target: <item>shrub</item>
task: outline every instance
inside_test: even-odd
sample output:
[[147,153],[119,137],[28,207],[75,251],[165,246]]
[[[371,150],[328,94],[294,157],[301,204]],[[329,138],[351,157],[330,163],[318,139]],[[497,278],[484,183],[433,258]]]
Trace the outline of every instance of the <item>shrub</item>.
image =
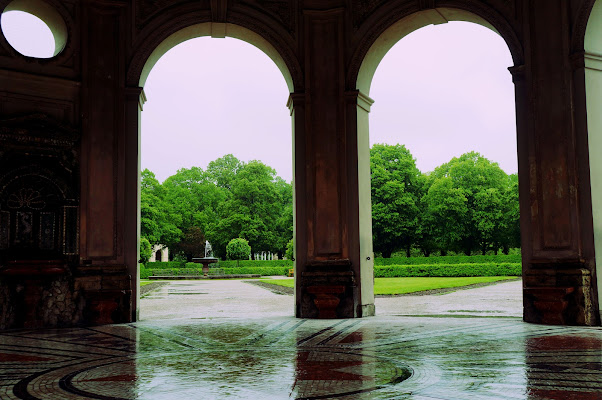
[[285,253],[284,257],[288,260],[293,260],[294,254],[294,243],[292,238],[287,244]]
[[139,249],[140,253],[140,261],[143,262],[147,262],[150,258],[152,255],[152,248],[150,242],[145,238],[140,238],[140,245]]
[[242,238],[234,238],[227,244],[226,249],[226,255],[228,259],[233,260],[241,260],[248,259],[251,252],[251,248],[247,240]]

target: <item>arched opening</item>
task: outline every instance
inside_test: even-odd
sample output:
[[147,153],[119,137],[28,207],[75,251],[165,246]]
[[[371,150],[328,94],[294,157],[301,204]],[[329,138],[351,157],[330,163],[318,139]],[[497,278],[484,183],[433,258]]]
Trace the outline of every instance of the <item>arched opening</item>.
[[[141,162],[143,171],[147,162],[145,149],[154,141],[166,156],[175,155],[182,164],[177,169],[184,168],[193,174],[200,173],[194,179],[201,181],[199,187],[207,188],[212,184],[201,174],[223,167],[232,167],[236,169],[239,161],[249,169],[262,167],[251,160],[263,160],[264,151],[275,143],[262,134],[264,129],[258,125],[258,120],[267,121],[277,113],[286,120],[285,127],[278,125],[280,139],[278,146],[273,146],[272,153],[288,153],[288,173],[284,174],[274,165],[279,176],[284,177],[289,188],[292,174],[290,120],[285,105],[289,92],[293,90],[292,80],[284,61],[275,48],[259,35],[239,26],[228,24],[205,23],[183,29],[170,36],[155,48],[142,69],[139,82],[144,89],[141,100],[148,101],[138,117],[141,134]],[[227,241],[223,243],[214,241],[205,231],[195,229],[201,225],[191,225],[181,234],[192,243],[199,243],[198,254],[191,253],[184,259],[178,257],[179,248],[165,243],[152,243],[159,245],[169,245],[170,258],[175,257],[180,261],[189,263],[208,254],[206,240],[210,243],[214,254],[224,259]],[[245,62],[248,53],[261,54],[263,69],[275,77],[279,85],[277,111],[274,107],[274,92],[267,88],[262,91],[260,75],[253,77],[246,73],[255,70]],[[213,140],[224,139],[234,149],[239,142],[244,143],[253,155],[240,155],[236,150],[216,150]],[[181,187],[183,175],[175,169],[167,175],[156,176],[161,181]],[[171,105],[158,102],[156,96],[162,96],[169,103],[181,102],[178,111],[184,114],[168,116],[164,109]],[[184,146],[197,148],[198,158],[205,160],[197,164],[189,163],[184,154]],[[185,113],[196,117],[196,125],[186,128],[182,124],[186,117]],[[195,80],[186,85],[183,77],[188,73],[205,79],[205,83]],[[227,82],[223,81],[221,89],[211,92],[214,81],[220,81],[225,74],[230,74]],[[148,132],[162,127],[163,133],[147,141]],[[260,105],[266,109],[251,115],[246,111]],[[203,224],[213,217],[207,213],[199,217]],[[253,254],[271,250],[267,248],[257,248],[252,245]],[[179,130],[186,131],[189,140],[183,142]],[[178,68],[169,73],[164,62]],[[224,109],[228,110],[228,115],[217,116]],[[158,73],[163,75],[163,82],[157,82]],[[222,189],[229,184],[216,183]],[[244,49],[244,55],[233,54]],[[213,201],[221,203],[217,194]],[[280,72],[284,78],[284,82],[277,76]],[[161,261],[160,254],[156,253],[156,260]],[[252,242],[254,238],[240,236]],[[234,52],[231,56],[225,55],[227,51]],[[272,115],[264,113],[268,107]],[[163,114],[156,118],[150,117],[159,113]],[[232,129],[236,130],[236,135],[230,135]],[[227,49],[222,52],[216,53],[220,48]],[[150,160],[161,157],[151,155]],[[170,73],[177,76],[165,78]],[[161,85],[166,91],[158,91]],[[248,97],[244,93],[254,91]],[[142,181],[147,178],[143,172]],[[207,159],[207,154],[215,155]]]
[[[599,154],[602,150],[602,115],[600,111],[602,107],[602,1],[597,0],[591,12],[586,30],[585,43],[585,67],[586,101],[588,136],[591,188],[595,251],[596,259],[598,298],[600,298],[602,283],[602,158]],[[602,303],[598,303],[602,312]]]
[[[358,143],[359,173],[361,245],[365,248],[374,246],[372,239],[378,233],[372,219],[375,204],[371,198],[370,149],[371,144],[383,142],[371,140],[369,133],[369,115],[373,100],[369,97],[372,93],[374,76],[382,60],[399,41],[414,32],[429,25],[438,25],[453,21],[468,22],[479,25],[473,29],[483,31],[482,26],[499,34],[493,25],[477,15],[459,10],[442,8],[413,14],[402,19],[385,30],[371,46],[361,64],[357,77],[357,87],[360,92],[358,107]],[[396,87],[396,97],[406,97],[406,102],[420,102],[438,111],[429,110],[424,112],[422,122],[417,117],[413,124],[419,129],[404,131],[396,130],[398,143],[405,143],[403,135],[416,135],[421,137],[421,141],[428,142],[435,153],[438,146],[443,146],[440,139],[424,137],[423,127],[431,124],[435,119],[442,124],[447,120],[445,114],[457,104],[451,103],[447,106],[438,98],[437,89],[424,89],[424,100],[413,97],[409,100],[411,90],[403,90]],[[423,64],[424,72],[411,78],[419,87],[429,75],[438,75],[440,70],[447,67],[440,64],[434,64],[432,59],[404,52],[408,64]],[[510,99],[512,116],[507,130],[509,134],[505,139],[511,144],[510,155],[514,160],[509,172],[513,174],[517,173],[516,158],[516,128],[514,120],[514,94],[511,81],[511,76],[507,71],[503,71],[507,78],[507,85],[511,89],[506,94]],[[430,172],[433,168],[450,161],[451,156],[460,158],[462,153],[467,153],[472,150],[482,151],[478,147],[447,155],[436,163],[428,166],[422,173]],[[363,260],[362,272],[369,277],[375,267],[371,260]],[[503,65],[503,70],[512,65],[512,58],[508,52],[508,47],[505,42],[503,47],[506,52],[504,60],[507,64]],[[362,294],[370,290],[371,280],[363,279]],[[487,104],[488,95],[482,94],[483,108],[497,106],[494,104]],[[458,83],[456,89],[458,97],[468,96]],[[407,76],[409,68],[405,65],[397,71],[400,75]],[[520,255],[517,255],[516,270],[520,272]],[[495,251],[483,245],[479,252]],[[518,304],[516,313],[520,313],[520,296],[514,302]],[[401,111],[394,116],[399,119],[404,118]],[[429,41],[425,41],[421,48],[428,48]],[[403,100],[394,104],[399,107],[403,107]],[[492,116],[484,113],[484,120]],[[476,112],[466,114],[476,117]],[[386,109],[390,113],[395,112],[391,108]],[[379,250],[375,247],[368,250]],[[395,86],[389,81],[390,87]],[[374,125],[370,129],[373,133]],[[381,99],[377,98],[378,105]]]

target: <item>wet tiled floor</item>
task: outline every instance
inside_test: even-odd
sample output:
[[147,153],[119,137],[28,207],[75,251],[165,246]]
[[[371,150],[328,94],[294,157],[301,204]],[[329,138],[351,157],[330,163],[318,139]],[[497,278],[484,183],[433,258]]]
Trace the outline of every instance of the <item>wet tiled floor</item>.
[[208,399],[449,399],[602,399],[602,328],[543,326],[523,323],[519,318],[439,317],[416,317],[387,315],[355,320],[306,320],[254,312],[245,317],[228,315],[149,320],[131,324],[87,328],[34,331],[25,330],[0,333],[0,399],[54,400],[71,399],[172,399],[181,400]]

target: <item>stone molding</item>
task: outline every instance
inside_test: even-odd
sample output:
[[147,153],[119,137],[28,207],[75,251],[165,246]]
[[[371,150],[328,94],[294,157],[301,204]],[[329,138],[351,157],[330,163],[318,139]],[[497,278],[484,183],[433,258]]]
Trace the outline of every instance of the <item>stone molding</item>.
[[[358,75],[363,61],[371,47],[388,28],[404,18],[421,11],[420,7],[414,2],[400,0],[388,2],[375,11],[357,30],[355,34],[355,44],[347,72],[347,87],[355,89]],[[512,55],[515,65],[522,65],[524,61],[524,51],[520,36],[516,27],[521,25],[517,19],[508,18],[499,10],[475,0],[441,0],[436,3],[437,8],[449,8],[462,10],[472,13],[490,23],[500,34],[505,40]]]
[[602,55],[595,54],[591,53],[585,53],[584,56],[584,65],[586,69],[594,70],[598,71],[602,71]]

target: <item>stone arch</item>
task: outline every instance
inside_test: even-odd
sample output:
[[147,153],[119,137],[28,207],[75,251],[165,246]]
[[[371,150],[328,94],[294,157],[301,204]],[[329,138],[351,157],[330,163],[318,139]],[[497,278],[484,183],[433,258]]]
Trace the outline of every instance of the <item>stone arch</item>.
[[267,31],[259,33],[255,30],[238,24],[215,22],[199,22],[198,17],[189,19],[176,19],[175,22],[166,21],[159,23],[161,27],[157,32],[149,35],[143,43],[139,43],[135,52],[128,70],[127,78],[129,86],[136,86],[143,87],[150,72],[158,60],[169,50],[179,44],[190,39],[207,36],[217,38],[231,37],[244,41],[260,49],[273,61],[281,72],[291,93],[301,86],[302,78],[296,58],[288,47],[271,38],[266,38]]
[[523,64],[523,49],[518,38],[510,26],[506,24],[500,16],[490,11],[487,16],[485,11],[477,9],[468,11],[460,8],[435,8],[416,12],[402,14],[392,21],[391,17],[385,21],[381,21],[366,35],[367,39],[359,46],[352,61],[348,79],[350,85],[368,97],[373,76],[380,62],[391,48],[400,40],[409,34],[419,29],[432,24],[439,24],[456,21],[472,22],[490,29],[500,35],[506,41],[516,67]]
[[[146,98],[142,90],[150,72],[158,60],[172,48],[183,42],[194,38],[203,37],[223,38],[228,37],[239,39],[258,48],[271,58],[283,75],[290,94],[302,87],[303,75],[293,50],[282,38],[289,35],[284,32],[275,32],[266,25],[262,25],[248,16],[238,18],[236,13],[229,17],[237,23],[207,21],[209,16],[201,13],[184,13],[176,17],[165,14],[156,17],[145,27],[134,47],[133,54],[127,70],[126,82],[129,87],[128,96],[130,103],[136,107],[135,112],[133,107],[128,110],[128,136],[131,140],[130,159],[137,161],[131,164],[127,171],[129,184],[139,186],[140,144],[139,140],[140,130],[140,113]],[[134,226],[133,219],[128,229],[133,243],[136,239],[137,246],[131,248],[139,260],[139,225],[137,221]],[[139,190],[136,198],[132,196],[127,206],[132,214],[139,215],[140,211],[138,202]],[[134,287],[138,287],[139,271],[137,263],[129,266],[129,272],[134,278]],[[139,293],[134,294],[134,314],[136,314],[139,306]]]
[[[373,254],[372,233],[372,222],[370,178],[369,113],[373,101],[369,96],[372,79],[381,61],[387,53],[397,42],[416,30],[432,24],[440,24],[452,21],[462,21],[475,23],[486,27],[499,34],[505,39],[513,58],[515,65],[521,65],[523,57],[522,47],[513,30],[504,22],[502,18],[491,10],[479,8],[474,12],[456,8],[435,8],[416,12],[402,11],[398,13],[392,12],[382,20],[372,22],[372,33],[364,32],[364,37],[368,38],[357,49],[348,74],[348,85],[358,91],[357,113],[358,163],[360,246],[360,253],[365,254]],[[370,277],[373,273],[374,264],[374,256],[361,260],[362,288],[362,293],[373,296],[372,282]]]
[[[598,295],[600,299],[600,288],[602,288],[602,159],[599,154],[602,150],[602,115],[599,111],[602,107],[602,0],[596,0],[591,10],[583,40],[585,75],[585,101],[586,105],[590,176],[591,198],[592,206],[593,226]],[[599,308],[602,303],[598,302]]]

